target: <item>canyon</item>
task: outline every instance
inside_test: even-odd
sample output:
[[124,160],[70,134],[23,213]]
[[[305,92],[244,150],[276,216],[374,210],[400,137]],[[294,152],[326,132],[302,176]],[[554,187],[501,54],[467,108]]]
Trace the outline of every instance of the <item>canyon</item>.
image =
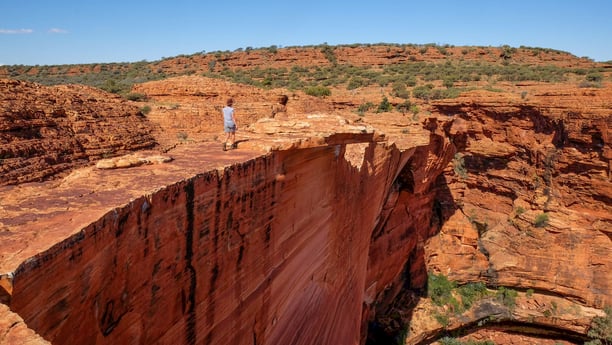
[[[612,238],[612,84],[590,89],[567,83],[497,83],[498,90],[469,90],[454,98],[418,102],[421,111],[411,115],[394,112],[358,114],[352,110],[367,100],[380,100],[381,87],[365,87],[355,92],[336,90],[325,99],[283,89],[268,90],[195,75],[136,84],[132,90],[148,97],[136,103],[86,86],[47,86],[15,80],[2,80],[0,215],[0,344],[344,344],[431,343],[450,333],[471,340],[493,339],[500,344],[574,344],[585,340],[594,318],[605,316],[604,308],[612,304],[611,242]],[[464,311],[454,310],[452,305],[436,305],[427,290],[433,274],[441,274],[460,285],[481,282],[489,293]],[[238,149],[222,152],[219,108],[230,95],[235,101],[238,117]],[[270,111],[282,94],[290,95],[286,113],[272,117]],[[501,288],[517,293],[511,304],[493,295]],[[374,50],[370,63],[389,50]],[[146,104],[151,110],[145,115],[140,111]],[[403,100],[389,96],[394,105]]]

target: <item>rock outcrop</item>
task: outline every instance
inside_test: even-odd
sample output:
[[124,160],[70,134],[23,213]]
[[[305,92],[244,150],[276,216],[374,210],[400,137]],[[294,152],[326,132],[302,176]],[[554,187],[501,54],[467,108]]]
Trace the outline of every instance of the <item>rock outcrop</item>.
[[[531,342],[527,328],[545,329],[547,335],[533,335],[565,342],[584,338],[593,317],[603,315],[602,307],[612,304],[610,230],[612,226],[610,86],[594,89],[533,84],[503,85],[500,92],[472,91],[457,98],[420,104],[423,110],[408,117],[394,113],[359,116],[344,110],[381,90],[363,90],[357,95],[340,92],[326,100],[281,90],[265,91],[201,77],[184,77],[136,86],[135,91],[146,94],[153,111],[146,118],[165,152],[145,151],[82,167],[55,181],[0,186],[0,302],[11,307],[0,311],[19,327],[0,333],[35,337],[34,330],[53,344],[167,344],[224,343],[247,344],[353,344],[398,342],[407,332],[406,345],[434,341],[448,332],[467,333],[479,341],[488,337],[519,344]],[[427,296],[428,274],[439,273],[460,284],[481,282],[490,294],[460,312],[454,305],[437,306]],[[239,122],[238,149],[222,153],[219,140],[218,109],[228,95],[236,98],[244,122]],[[271,118],[270,111],[280,94],[290,95],[284,118]],[[511,304],[495,296],[498,287],[517,293]]]
[[[441,273],[460,283],[483,282],[490,287],[502,286],[524,292],[529,290],[530,298],[518,299],[516,308],[508,313],[502,320],[536,324],[570,334],[586,334],[593,315],[602,315],[601,308],[612,304],[612,250],[610,244],[612,236],[612,177],[611,170],[612,148],[612,118],[609,105],[610,89],[583,89],[559,86],[544,92],[531,91],[525,100],[517,95],[482,92],[468,93],[457,99],[438,101],[433,104],[438,112],[456,118],[447,132],[459,150],[441,182],[447,187],[438,197],[443,220],[438,234],[430,239],[425,247],[427,266],[431,271]],[[484,324],[482,318],[470,321],[463,320],[463,325]],[[408,344],[424,335],[413,332]],[[433,321],[440,333],[445,327],[438,322]],[[599,308],[598,312],[584,308]],[[421,333],[425,327],[417,327]]]
[[151,134],[153,129],[150,123],[145,120],[136,105],[130,104],[118,96],[91,87],[71,85],[49,87],[37,84],[12,80],[0,80],[0,185],[13,184],[43,180],[76,167],[83,166],[94,160],[152,147],[156,144]]
[[[253,139],[226,155],[236,162],[221,168],[207,168],[206,154],[219,145],[207,143],[184,145],[172,151],[173,161],[163,165],[142,165],[125,170],[98,170],[92,167],[77,170],[78,177],[65,179],[51,192],[62,196],[38,205],[29,216],[9,211],[2,224],[12,248],[3,247],[0,269],[11,278],[10,293],[4,292],[10,306],[33,329],[54,344],[144,344],[162,343],[306,344],[360,344],[365,307],[391,283],[404,264],[403,255],[424,241],[426,234],[418,235],[421,239],[393,249],[393,260],[386,261],[393,270],[386,273],[380,271],[385,265],[385,253],[392,242],[419,232],[415,222],[429,222],[435,190],[430,187],[455,152],[441,129],[429,131],[413,125],[413,144],[394,144],[370,127],[320,113],[291,119],[301,125],[298,138],[295,125],[285,127],[277,120],[264,120],[249,127]],[[414,224],[409,230],[386,230],[386,224],[399,222],[399,217],[389,210],[399,204]],[[44,198],[44,187],[35,199],[25,197],[11,203],[18,208]],[[36,240],[44,223],[46,241]],[[407,194],[420,195],[417,202],[408,202]],[[273,139],[266,132],[270,126],[277,129]],[[257,135],[263,144],[268,150],[257,149]],[[23,184],[20,188],[40,188]],[[379,253],[373,258],[366,253]]]

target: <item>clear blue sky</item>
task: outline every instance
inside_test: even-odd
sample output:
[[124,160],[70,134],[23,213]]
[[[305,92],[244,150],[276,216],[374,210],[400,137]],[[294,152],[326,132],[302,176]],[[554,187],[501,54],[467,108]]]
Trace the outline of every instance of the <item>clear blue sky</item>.
[[397,43],[493,46],[509,45],[514,47],[525,46],[557,49],[599,61],[612,61],[612,0],[449,0],[391,1],[387,0],[355,1],[312,0],[308,1],[176,0],[172,1],[88,0],[0,0],[0,64],[40,65],[115,62],[153,61],[177,55],[252,47],[315,45],[325,43],[332,45],[359,43]]

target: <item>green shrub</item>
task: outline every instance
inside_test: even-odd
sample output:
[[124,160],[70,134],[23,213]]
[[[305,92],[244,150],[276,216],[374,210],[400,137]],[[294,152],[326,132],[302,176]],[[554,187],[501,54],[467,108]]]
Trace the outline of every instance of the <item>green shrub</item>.
[[464,308],[469,308],[472,306],[473,302],[485,296],[488,291],[485,284],[481,282],[473,282],[461,286],[456,290],[462,298],[462,303]]
[[377,113],[388,112],[392,111],[393,110],[393,106],[391,104],[388,100],[386,96],[384,96],[376,111]]
[[336,64],[337,62],[337,60],[334,52],[335,48],[336,47],[332,47],[326,44],[323,44],[322,48],[321,46],[321,51],[329,62],[333,63],[331,64]]
[[600,82],[603,80],[603,76],[601,73],[597,72],[592,72],[594,73],[588,73],[585,77],[586,81],[593,82]]
[[427,85],[418,86],[413,89],[412,93],[414,97],[425,100],[429,100],[431,97],[434,86],[431,84],[425,84]]
[[447,277],[442,274],[437,275],[432,273],[431,272],[428,276],[427,295],[431,299],[433,303],[439,306],[443,306],[449,304],[452,299],[454,299],[452,295],[452,290],[456,287],[456,283],[452,281],[449,281]]
[[445,78],[443,81],[443,86],[450,88],[454,86],[455,80],[454,78]]
[[516,298],[518,295],[517,291],[515,290],[503,287],[499,287],[496,294],[498,300],[508,307],[512,309],[516,306]]
[[601,344],[608,345],[612,344],[612,307],[608,306],[604,308],[604,310],[606,315],[602,317],[597,316],[592,319],[590,327],[587,334],[593,340],[588,343],[593,344]]
[[450,337],[445,337],[438,340],[438,342],[442,345],[495,345],[495,343],[494,342],[490,340],[482,341],[468,340],[467,342],[463,342],[458,339]]
[[400,81],[397,81],[393,83],[392,90],[391,94],[394,96],[405,99],[408,99],[410,96],[410,92],[408,91],[405,83]]
[[538,215],[537,215],[534,220],[534,226],[539,228],[540,227],[546,227],[544,226],[548,225],[549,217],[548,213],[542,213]]
[[437,312],[435,312],[434,315],[433,315],[437,322],[444,327],[446,327],[449,325],[450,321],[449,315],[445,314],[441,314]]
[[454,171],[456,174],[462,178],[467,178],[468,176],[468,172],[465,166],[464,158],[462,154],[460,153],[456,153],[452,162]]
[[129,93],[125,96],[128,100],[135,101],[145,101],[149,98],[144,94],[140,93]]
[[305,93],[312,96],[321,97],[330,96],[332,91],[328,88],[324,86],[318,85],[314,85],[316,86],[311,86],[306,89]]
[[347,86],[347,90],[351,90],[356,89],[364,85],[364,81],[362,78],[358,77],[354,77],[350,79],[348,84]]
[[362,104],[359,106],[357,111],[359,115],[364,115],[364,113],[369,111],[373,109],[375,105],[373,103],[369,102]]
[[140,111],[143,115],[147,115],[152,110],[150,106],[146,105],[144,106],[140,109]]
[[396,106],[396,110],[397,110],[403,114],[405,114],[409,112],[412,106],[413,106],[409,100],[406,100],[406,101]]

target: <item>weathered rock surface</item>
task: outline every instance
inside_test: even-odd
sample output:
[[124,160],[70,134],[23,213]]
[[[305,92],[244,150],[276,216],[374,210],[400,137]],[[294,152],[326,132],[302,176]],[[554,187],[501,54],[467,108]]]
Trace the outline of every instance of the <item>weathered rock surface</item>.
[[0,303],[0,345],[50,345],[50,343],[37,334],[26,325],[20,316],[10,311],[7,305]]
[[[408,187],[422,195],[418,207],[432,203],[434,192],[430,186],[455,152],[441,130],[431,131],[409,121],[397,123],[397,130],[408,130],[413,134],[409,140],[388,138],[372,126],[333,115],[314,112],[280,120],[262,116],[243,128],[238,150],[222,153],[218,142],[202,141],[178,146],[168,153],[173,160],[165,164],[128,164],[128,169],[110,170],[91,167],[78,169],[60,181],[4,187],[1,192],[5,203],[2,210],[3,243],[0,270],[5,273],[2,297],[30,326],[54,344],[117,343],[208,343],[267,344],[360,343],[366,284],[370,301],[395,279],[393,271],[380,277],[378,270],[384,266],[386,242],[409,233],[399,230],[371,237],[376,224],[387,224],[388,210],[381,219],[382,206],[393,207],[400,195],[404,203]],[[399,271],[404,264],[402,253],[411,251],[412,244],[397,249],[389,263]],[[407,164],[423,159],[415,156],[438,157],[410,171]],[[426,206],[412,221],[427,221],[431,206]],[[410,187],[397,180],[399,175],[410,175]],[[366,254],[374,244],[379,255],[372,259]],[[123,157],[98,163],[116,166]]]
[[[424,293],[428,271],[440,272],[461,283],[483,281],[492,289],[500,285],[522,291],[513,310],[494,302],[449,319],[452,330],[468,329],[475,339],[491,336],[521,345],[534,340],[527,335],[510,338],[502,323],[478,327],[478,322],[501,315],[507,322],[521,322],[582,336],[593,318],[610,300],[610,231],[611,227],[610,182],[610,85],[596,89],[531,84],[506,86],[505,92],[471,92],[457,99],[426,103],[416,120],[393,113],[361,117],[342,110],[363,101],[368,91],[355,95],[339,92],[325,101],[280,89],[267,92],[196,76],[138,85],[137,91],[148,94],[153,109],[147,117],[170,162],[143,165],[139,158],[159,156],[159,152],[144,152],[101,162],[114,168],[123,157],[125,169],[79,168],[60,180],[0,187],[0,301],[10,306],[32,328],[54,344],[117,343],[358,344],[366,341],[369,321],[375,325],[395,312],[412,323],[407,344],[436,339],[447,330],[433,318]],[[218,110],[228,95],[236,99],[239,113],[238,150],[221,152]],[[290,94],[286,117],[270,119],[270,111],[279,94]],[[537,215],[548,214],[542,226],[534,226]]]
[[[164,150],[174,147],[177,143],[184,143],[204,141],[213,141],[224,136],[221,110],[229,97],[233,98],[236,118],[239,133],[249,125],[259,120],[271,119],[274,106],[278,104],[279,95],[288,95],[290,99],[287,106],[287,112],[293,114],[318,113],[333,114],[333,106],[318,98],[282,89],[267,91],[255,87],[243,85],[237,85],[223,80],[193,76],[181,76],[168,80],[156,81],[135,85],[133,91],[147,95],[151,109],[146,118],[157,126],[154,135]],[[278,116],[277,120],[282,120],[287,118]]]
[[0,185],[39,181],[75,167],[87,165],[90,161],[151,147],[157,144],[151,135],[152,125],[144,119],[137,106],[129,103],[117,96],[87,86],[68,85],[49,87],[37,84],[11,80],[0,80]]
[[[515,96],[482,92],[467,94],[457,99],[435,102],[434,106],[439,112],[456,118],[448,132],[460,151],[447,171],[443,183],[449,188],[439,196],[444,221],[438,234],[429,240],[426,246],[427,267],[434,272],[440,272],[461,283],[484,281],[490,286],[503,286],[521,290],[532,289],[542,296],[558,296],[586,307],[601,308],[612,303],[612,184],[611,180],[612,116],[610,109],[611,89],[582,89],[564,86],[550,89],[545,92],[530,91],[526,100]],[[572,332],[581,327],[583,335],[591,322],[577,307],[570,323],[561,322],[559,317],[541,312],[533,314],[538,320],[537,324]],[[523,303],[519,301],[519,308],[529,307]],[[519,320],[519,316],[510,319]]]

